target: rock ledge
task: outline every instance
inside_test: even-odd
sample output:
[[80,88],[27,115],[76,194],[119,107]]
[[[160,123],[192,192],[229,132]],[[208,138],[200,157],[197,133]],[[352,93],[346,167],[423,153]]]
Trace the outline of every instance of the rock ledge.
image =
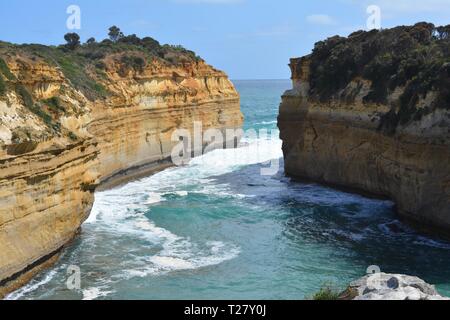
[[450,299],[442,296],[438,293],[434,286],[429,284],[417,277],[397,274],[375,273],[364,277],[350,284],[349,288],[345,292],[341,294],[341,299],[346,300],[450,300]]

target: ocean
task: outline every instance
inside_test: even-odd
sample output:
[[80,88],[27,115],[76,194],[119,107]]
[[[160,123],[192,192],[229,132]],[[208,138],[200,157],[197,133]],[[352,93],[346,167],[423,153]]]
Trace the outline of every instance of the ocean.
[[[343,290],[352,281],[364,276],[369,266],[378,266],[382,272],[414,275],[436,285],[441,294],[450,296],[450,243],[420,235],[399,221],[395,214],[392,202],[367,198],[311,183],[296,182],[284,175],[282,153],[276,123],[281,94],[292,86],[289,80],[260,80],[256,81],[234,81],[241,96],[242,110],[245,116],[245,129],[267,130],[276,136],[245,137],[238,149],[216,150],[194,159],[187,166],[170,168],[156,174],[107,191],[98,192],[92,213],[78,237],[65,249],[59,262],[52,268],[40,274],[26,286],[9,295],[8,299],[303,299],[310,297],[325,284]],[[268,160],[281,168],[272,175],[261,175],[261,169],[269,167]],[[79,270],[80,286],[73,287],[71,270]]]

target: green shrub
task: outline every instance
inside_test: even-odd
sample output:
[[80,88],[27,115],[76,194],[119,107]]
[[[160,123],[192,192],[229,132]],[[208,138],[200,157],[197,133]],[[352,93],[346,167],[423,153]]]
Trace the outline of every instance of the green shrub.
[[64,37],[67,43],[66,42],[66,47],[70,50],[75,50],[80,44],[80,36],[76,33],[67,33]]
[[71,57],[61,56],[57,58],[57,62],[61,69],[64,74],[76,88],[83,92],[90,100],[94,100],[97,98],[107,97],[107,93],[106,89],[100,84],[98,83],[87,74],[85,70],[86,67],[84,62]]
[[0,74],[0,97],[5,95],[6,93],[6,85],[5,81],[4,81],[2,76]]
[[151,52],[160,50],[161,48],[161,47],[160,43],[156,40],[150,37],[146,37],[142,39],[141,44],[144,48]]
[[17,85],[16,88],[16,92],[22,100],[22,101],[24,105],[25,106],[30,109],[33,108],[34,104],[33,98],[25,86],[21,85]]
[[7,90],[7,86],[6,82],[4,78],[6,78],[8,80],[15,80],[15,77],[11,72],[8,66],[5,61],[1,58],[0,59],[0,96],[4,96],[5,95]]
[[22,85],[17,85],[16,88],[16,93],[20,96],[25,107],[31,111],[33,113],[42,119],[47,125],[52,126],[53,126],[52,121],[52,117],[42,109],[40,105],[34,103],[33,98],[26,87]]
[[51,116],[43,110],[41,109],[40,105],[34,105],[30,108],[29,108],[32,112],[43,120],[45,124],[46,124],[56,130],[59,130],[59,124],[53,124],[53,120]]
[[144,69],[146,65],[145,61],[142,57],[136,56],[131,56],[125,55],[124,57],[123,55],[120,61],[127,69],[131,69],[130,68],[138,72],[142,72]]
[[66,109],[62,105],[59,98],[55,96],[48,99],[43,100],[42,102],[48,106],[51,109],[56,112],[60,112],[65,113],[66,111]]
[[92,89],[99,95],[103,97],[106,97],[108,95],[108,91],[107,90],[102,84],[95,82],[93,82],[92,85]]
[[108,34],[111,41],[116,42],[122,38],[124,37],[124,35],[121,31],[117,26],[113,26],[109,28],[109,32]]
[[68,135],[70,139],[74,141],[78,139],[77,135],[75,133],[71,132],[70,131]]
[[0,73],[1,73],[9,80],[15,80],[15,77],[11,72],[8,66],[5,61],[1,58],[0,59]]
[[137,38],[136,34],[132,34],[132,35],[125,36],[119,39],[118,41],[122,43],[134,45],[139,46],[142,44],[142,40],[138,37]]
[[325,301],[327,301],[338,300],[340,295],[339,291],[338,291],[330,285],[326,285],[320,289],[317,293],[313,295],[312,300]]

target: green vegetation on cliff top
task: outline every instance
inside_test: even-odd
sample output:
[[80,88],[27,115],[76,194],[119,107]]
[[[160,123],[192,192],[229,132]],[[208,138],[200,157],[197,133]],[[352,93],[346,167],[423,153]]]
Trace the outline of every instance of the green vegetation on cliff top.
[[[132,70],[136,73],[142,73],[147,65],[156,61],[170,66],[183,64],[187,62],[195,63],[202,60],[193,52],[185,49],[181,46],[162,45],[151,37],[140,38],[135,35],[126,36],[115,26],[109,29],[109,39],[98,42],[92,37],[85,44],[81,44],[79,36],[75,33],[69,33],[64,36],[67,44],[58,46],[48,46],[36,44],[28,44],[18,45],[0,41],[0,97],[5,98],[8,91],[14,91],[27,109],[37,116],[54,132],[60,132],[61,128],[57,120],[61,115],[65,114],[70,107],[63,104],[58,96],[39,101],[31,94],[31,88],[17,80],[5,61],[8,57],[16,60],[19,64],[22,58],[33,61],[42,60],[51,65],[60,69],[64,75],[70,82],[72,86],[83,93],[88,100],[106,99],[110,94],[102,83],[107,79],[106,73],[108,63],[120,67],[116,70],[120,77],[126,77]],[[71,138],[75,141],[76,137],[73,133]],[[61,88],[62,93],[65,88]]]
[[[145,66],[155,60],[170,65],[176,65],[188,62],[196,62],[201,60],[195,53],[180,46],[162,45],[151,37],[140,38],[135,35],[124,36],[118,27],[112,27],[109,34],[109,38],[97,43],[94,38],[90,38],[85,44],[80,44],[78,35],[72,33],[65,36],[67,44],[59,46],[48,46],[32,44],[17,45],[0,41],[0,56],[9,55],[13,56],[19,53],[24,54],[33,59],[42,59],[48,63],[60,68],[63,73],[76,89],[80,90],[88,99],[93,100],[105,98],[109,94],[99,80],[105,79],[106,58],[113,56],[121,66],[119,75],[124,76],[131,70],[142,72]],[[9,70],[3,60],[0,58],[0,95],[6,91],[5,78],[11,80]]]
[[[310,93],[311,97],[322,101],[326,101],[332,98],[351,103],[362,88],[361,84],[356,90],[345,90],[350,83],[356,79],[365,79],[371,82],[370,92],[363,98],[365,103],[387,104],[389,95],[398,88],[402,88],[402,93],[397,104],[392,106],[392,111],[383,116],[380,128],[390,133],[395,132],[397,126],[421,119],[425,115],[439,108],[444,109],[450,109],[450,26],[437,27],[429,23],[419,23],[413,26],[402,26],[391,29],[353,32],[348,38],[336,36],[317,43],[310,57]],[[436,92],[435,96],[427,97],[428,92]]]

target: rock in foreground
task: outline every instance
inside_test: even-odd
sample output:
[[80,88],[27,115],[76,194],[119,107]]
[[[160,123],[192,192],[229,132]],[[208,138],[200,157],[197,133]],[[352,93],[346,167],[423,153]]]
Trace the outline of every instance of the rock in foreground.
[[341,295],[341,299],[346,300],[429,300],[449,300],[438,293],[433,285],[428,284],[419,278],[405,275],[395,274],[377,273],[375,274],[368,275],[350,284],[349,288]]

